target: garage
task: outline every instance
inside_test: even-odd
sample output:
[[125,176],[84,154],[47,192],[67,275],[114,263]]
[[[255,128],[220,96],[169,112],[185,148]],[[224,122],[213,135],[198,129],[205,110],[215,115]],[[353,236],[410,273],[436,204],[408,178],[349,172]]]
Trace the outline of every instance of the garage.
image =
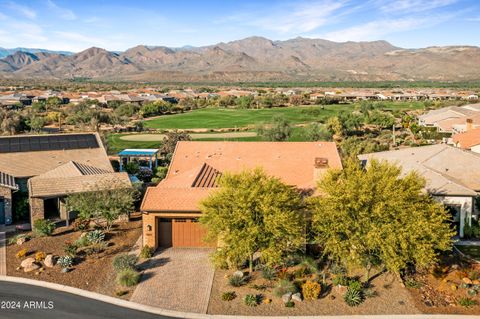
[[170,247],[183,248],[206,247],[211,247],[212,245],[206,243],[202,240],[206,234],[206,230],[202,226],[197,219],[191,218],[157,218],[158,225],[157,226],[159,247],[166,248]]

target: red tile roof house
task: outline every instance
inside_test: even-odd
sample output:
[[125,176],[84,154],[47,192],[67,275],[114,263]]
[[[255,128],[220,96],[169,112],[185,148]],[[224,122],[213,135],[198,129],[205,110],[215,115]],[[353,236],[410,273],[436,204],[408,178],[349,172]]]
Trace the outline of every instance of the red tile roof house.
[[64,199],[70,194],[94,191],[99,188],[130,187],[131,183],[128,174],[114,172],[102,143],[100,136],[96,133],[76,133],[68,134],[20,135],[14,136],[0,137],[0,225],[13,223],[12,209],[15,205],[15,198],[14,193],[23,193],[28,196],[30,207],[30,221],[46,218],[57,220],[66,219],[68,215]]
[[200,247],[209,245],[202,241],[206,231],[196,222],[202,213],[199,207],[200,202],[217,189],[217,178],[224,172],[237,173],[245,169],[260,167],[268,174],[279,178],[287,184],[296,186],[299,190],[314,190],[319,176],[329,168],[342,169],[342,164],[335,143],[331,142],[210,142],[182,141],[177,144],[166,178],[157,186],[148,188],[140,208],[143,214],[143,243],[155,249],[159,247]]
[[476,153],[480,153],[480,127],[478,128],[468,130],[465,132],[453,135],[452,139],[455,146],[466,150],[471,150],[471,151]]

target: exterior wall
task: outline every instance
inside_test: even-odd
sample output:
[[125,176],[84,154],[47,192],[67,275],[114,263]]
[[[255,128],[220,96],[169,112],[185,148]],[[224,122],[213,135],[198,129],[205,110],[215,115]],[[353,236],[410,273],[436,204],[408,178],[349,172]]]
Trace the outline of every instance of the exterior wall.
[[472,147],[471,146],[471,151],[476,153],[480,153],[480,144]]
[[463,197],[459,196],[432,196],[437,200],[445,205],[456,205],[460,206],[460,226],[459,233],[460,237],[464,236],[463,228],[464,228],[466,222],[470,224],[472,218],[474,206],[474,198],[467,196]]
[[35,198],[31,197],[30,200],[30,210],[31,224],[33,225],[34,222],[39,219],[44,219],[45,216],[44,211],[44,200],[40,198]]
[[4,198],[4,204],[5,224],[7,225],[12,223],[12,192],[10,188],[2,187],[0,187],[0,198]]

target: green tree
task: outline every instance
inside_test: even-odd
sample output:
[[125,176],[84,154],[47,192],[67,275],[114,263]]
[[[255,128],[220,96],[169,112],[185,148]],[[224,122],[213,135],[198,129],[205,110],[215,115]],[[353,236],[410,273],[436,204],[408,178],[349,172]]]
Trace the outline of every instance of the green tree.
[[34,116],[31,116],[27,123],[32,131],[37,132],[38,132],[42,129],[45,124],[45,119],[42,117],[32,115]]
[[97,185],[95,189],[89,192],[79,193],[69,195],[66,200],[66,205],[70,211],[74,211],[78,213],[78,217],[83,220],[93,221],[103,228],[108,232],[111,228],[114,222],[120,217],[133,211],[135,202],[138,198],[138,192],[133,188],[122,185],[113,183]]
[[362,168],[357,161],[349,160],[343,170],[330,170],[318,184],[318,190],[323,195],[313,200],[312,227],[315,238],[323,247],[326,254],[336,261],[351,266],[366,267],[368,279],[369,271],[374,260],[378,260],[390,272],[398,274],[410,264],[420,268],[429,266],[437,261],[438,252],[451,249],[451,238],[454,234],[448,223],[449,217],[442,205],[423,192],[426,181],[414,172],[402,177],[401,168],[387,162],[371,161],[366,169]]
[[169,164],[171,160],[177,144],[180,141],[191,141],[191,138],[189,134],[182,132],[174,131],[172,132],[168,132],[166,133],[166,137],[164,137],[160,150],[160,154],[163,155],[166,164]]
[[290,124],[284,117],[280,116],[273,116],[272,123],[268,126],[261,126],[257,129],[257,133],[265,139],[269,141],[286,141],[290,137],[292,129]]
[[315,123],[311,123],[305,127],[304,132],[304,137],[306,141],[328,141],[332,139],[332,135],[327,129],[325,126],[314,122]]
[[292,187],[285,184],[277,178],[268,176],[262,169],[257,168],[253,170],[247,170],[237,174],[224,173],[219,180],[220,188],[201,203],[203,214],[199,221],[207,227],[207,240],[214,241],[220,239],[222,243],[221,248],[214,253],[214,260],[217,265],[224,265],[237,266],[248,260],[252,272],[254,254],[260,251],[262,260],[268,265],[275,265],[281,263],[286,256],[301,249],[304,242],[303,232],[304,228],[303,201],[299,192]]
[[343,124],[339,118],[340,117],[332,117],[327,120],[326,125],[327,130],[333,135],[334,135],[338,138],[342,137],[344,134],[345,129],[344,128]]

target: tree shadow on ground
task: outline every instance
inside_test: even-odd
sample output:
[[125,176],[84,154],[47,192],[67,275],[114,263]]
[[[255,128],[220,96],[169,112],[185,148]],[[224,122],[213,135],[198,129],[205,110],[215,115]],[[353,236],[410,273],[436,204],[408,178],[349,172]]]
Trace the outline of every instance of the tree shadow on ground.
[[171,261],[171,259],[167,257],[168,258],[155,258],[147,260],[137,265],[137,267],[139,271],[143,271],[160,267],[164,266],[166,264]]

